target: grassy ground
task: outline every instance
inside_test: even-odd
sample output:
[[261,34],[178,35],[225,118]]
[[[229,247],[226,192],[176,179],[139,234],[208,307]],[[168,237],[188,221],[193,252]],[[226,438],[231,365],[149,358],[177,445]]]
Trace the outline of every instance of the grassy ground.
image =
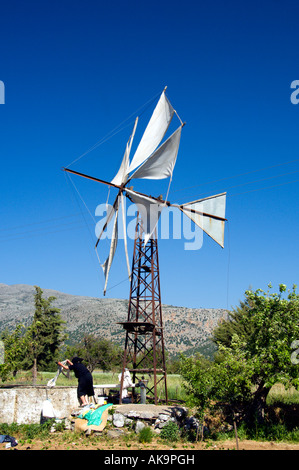
[[[83,433],[58,429],[55,433],[51,433],[50,430],[52,423],[48,422],[43,425],[36,424],[28,425],[19,425],[13,424],[9,426],[4,424],[0,424],[0,434],[7,434],[14,437],[18,442],[16,449],[21,450],[98,450],[113,451],[124,450],[128,451],[141,450],[157,450],[161,451],[178,450],[238,450],[299,450],[299,443],[291,439],[287,439],[282,436],[279,440],[252,439],[240,434],[237,442],[232,432],[231,436],[221,436],[217,439],[209,439],[194,441],[190,441],[184,437],[180,437],[175,440],[162,438],[151,432],[144,436],[138,435],[134,432],[126,429],[123,435],[117,438],[110,437],[107,428],[101,433],[94,433],[88,436]],[[0,450],[5,448],[6,443],[1,443]]]
[[271,405],[275,403],[283,403],[289,405],[299,405],[299,391],[293,388],[286,390],[282,384],[276,384],[271,390],[268,397],[267,404]]
[[[293,388],[286,391],[282,384],[277,384],[270,391],[267,402],[270,406],[276,403],[283,403],[289,405],[299,405],[299,391]],[[171,400],[180,400],[184,401],[186,398],[182,384],[182,379],[180,375],[176,374],[168,374],[167,379],[168,398]],[[94,384],[118,383],[118,372],[103,372],[96,369],[93,373]],[[2,385],[11,384],[16,384],[31,385],[32,383],[31,371],[23,372],[21,370],[13,381],[7,382]],[[77,386],[77,379],[75,378],[73,373],[70,373],[70,377],[68,378],[61,374],[58,378],[56,384],[58,386]],[[49,380],[55,376],[55,373],[51,372],[38,372],[37,385],[46,385]],[[158,394],[160,398],[164,398],[164,391],[162,385],[158,383]],[[149,387],[153,382],[149,381]]]
[[[185,400],[185,394],[182,385],[182,380],[180,375],[172,374],[167,375],[167,382],[168,398],[171,400]],[[96,370],[92,374],[93,376],[94,384],[98,385],[108,383],[118,383],[118,372],[103,372]],[[30,371],[26,372],[19,371],[14,381],[6,382],[5,384],[12,384],[32,385],[32,376]],[[70,372],[69,379],[60,373],[55,386],[77,386],[77,380],[72,372],[71,374]],[[46,385],[49,380],[55,377],[55,373],[49,372],[38,372],[37,385]],[[161,399],[165,398],[164,390],[161,382],[158,386],[158,395]],[[153,385],[153,381],[149,380],[148,386]]]

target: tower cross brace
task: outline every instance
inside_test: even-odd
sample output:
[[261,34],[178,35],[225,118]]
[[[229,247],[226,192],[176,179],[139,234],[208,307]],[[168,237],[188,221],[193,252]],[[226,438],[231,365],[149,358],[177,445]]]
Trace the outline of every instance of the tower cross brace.
[[[153,379],[153,384],[147,386],[147,396],[154,398],[154,403],[158,405],[158,384],[164,385],[166,403],[168,403],[167,384],[167,376],[165,360],[162,309],[160,287],[159,262],[158,255],[158,243],[156,233],[145,246],[142,237],[142,228],[141,219],[137,217],[134,246],[129,300],[127,321],[121,323],[126,333],[123,364],[120,388],[120,403],[122,403],[123,381],[125,369],[129,369],[132,374],[133,383],[143,382],[145,373]],[[136,394],[133,388],[133,399]]]

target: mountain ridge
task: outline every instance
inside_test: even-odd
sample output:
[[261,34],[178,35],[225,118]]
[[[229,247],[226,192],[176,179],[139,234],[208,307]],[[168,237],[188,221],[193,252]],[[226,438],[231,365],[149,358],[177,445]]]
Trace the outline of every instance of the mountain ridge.
[[[92,297],[67,294],[51,289],[43,289],[43,297],[56,296],[53,306],[61,309],[61,317],[66,323],[66,330],[69,336],[69,343],[79,342],[85,334],[92,334],[109,339],[123,346],[125,337],[124,329],[117,323],[127,320],[128,299],[103,299]],[[211,355],[213,348],[213,344],[210,339],[211,334],[218,322],[227,317],[227,310],[223,309],[189,308],[162,304],[162,311],[164,327],[165,350],[173,357],[181,352],[187,355],[198,351],[207,356]],[[0,331],[6,329],[13,330],[17,324],[21,323],[27,326],[31,323],[34,312],[34,298],[35,290],[34,286],[23,284],[6,285],[0,283]]]

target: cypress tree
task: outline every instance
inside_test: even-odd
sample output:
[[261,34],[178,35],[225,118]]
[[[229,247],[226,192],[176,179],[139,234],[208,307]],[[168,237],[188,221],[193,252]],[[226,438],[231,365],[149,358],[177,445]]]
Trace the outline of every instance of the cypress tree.
[[48,298],[43,298],[43,292],[40,287],[34,286],[36,291],[34,296],[35,302],[35,310],[32,324],[28,329],[26,334],[27,340],[27,356],[25,362],[28,368],[32,366],[33,383],[36,383],[37,373],[38,368],[45,370],[52,370],[58,358],[59,348],[66,339],[64,322],[60,315],[60,309],[53,307],[52,304],[56,298],[52,296]]

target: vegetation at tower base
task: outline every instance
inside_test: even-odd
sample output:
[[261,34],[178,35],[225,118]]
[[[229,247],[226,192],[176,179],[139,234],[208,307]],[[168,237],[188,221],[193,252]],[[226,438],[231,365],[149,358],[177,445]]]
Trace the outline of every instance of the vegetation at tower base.
[[241,302],[239,307],[234,309],[227,320],[222,321],[213,333],[213,340],[217,344],[218,350],[214,361],[182,357],[181,364],[181,372],[184,378],[190,402],[198,406],[203,413],[214,404],[224,403],[231,414],[233,420],[243,418],[248,422],[255,420],[262,422],[265,416],[266,400],[272,386],[278,383],[283,384],[286,389],[293,387],[299,389],[299,365],[291,360],[293,340],[299,340],[299,297],[296,291],[296,286],[287,292],[286,285],[280,284],[278,293],[271,293],[272,285],[266,293],[260,289],[253,292],[249,290],[245,292],[245,300]]

